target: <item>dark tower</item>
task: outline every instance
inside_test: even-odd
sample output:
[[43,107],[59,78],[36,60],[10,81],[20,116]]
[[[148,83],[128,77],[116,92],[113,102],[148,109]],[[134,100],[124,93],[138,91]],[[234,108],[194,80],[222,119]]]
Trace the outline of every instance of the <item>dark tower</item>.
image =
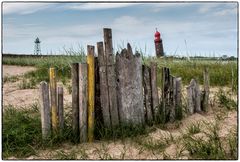
[[40,55],[41,53],[40,43],[41,43],[38,37],[37,37],[34,43],[35,43],[34,52],[35,55]]
[[155,48],[156,54],[157,57],[161,57],[164,56],[163,46],[161,36],[160,38],[160,34],[157,30],[156,28],[156,32],[154,36],[155,36],[155,41],[154,39],[155,44]]

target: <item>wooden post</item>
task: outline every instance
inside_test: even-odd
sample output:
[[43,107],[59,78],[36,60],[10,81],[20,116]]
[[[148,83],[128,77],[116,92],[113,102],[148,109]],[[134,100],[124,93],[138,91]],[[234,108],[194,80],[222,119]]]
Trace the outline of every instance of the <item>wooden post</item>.
[[94,112],[95,127],[98,127],[98,125],[103,125],[103,118],[101,106],[100,91],[100,81],[99,70],[99,66],[98,57],[95,57],[94,64],[95,70],[94,75],[95,73],[95,96],[94,100],[95,98],[94,105],[95,105]]
[[49,91],[48,84],[44,81],[40,83],[40,106],[41,118],[42,134],[42,138],[45,139],[51,134],[51,121],[50,112],[49,95]]
[[88,67],[86,63],[83,63],[79,64],[79,122],[80,138],[80,142],[87,142],[87,111],[88,95],[87,91],[88,85],[88,72],[87,74]]
[[199,85],[196,81],[195,86],[195,111],[197,112],[201,112],[201,92],[199,86]]
[[78,63],[72,63],[71,73],[72,81],[72,115],[73,119],[72,123],[73,129],[74,142],[78,142],[79,138],[79,86],[78,69]]
[[140,124],[144,124],[144,112],[143,97],[142,76],[142,66],[141,57],[139,53],[133,55],[132,50],[130,44],[128,44],[128,49],[123,49],[121,53],[116,55],[116,68],[117,78],[118,98],[119,114],[121,122],[121,123],[128,124],[132,124],[136,125]]
[[110,113],[111,123],[113,127],[119,125],[119,120],[117,100],[117,95],[116,86],[117,88],[116,82],[116,78],[115,65],[113,52],[112,39],[112,33],[111,29],[105,28],[103,30],[104,34],[104,38],[105,52],[106,61],[107,67],[106,66],[107,74],[107,81],[108,89],[109,107]]
[[64,127],[64,113],[63,109],[64,111],[63,96],[63,87],[58,87],[58,92],[57,90],[58,94],[58,110],[59,124],[60,130],[62,131]]
[[95,84],[94,71],[94,46],[87,45],[87,50],[88,56],[87,54],[88,71],[88,140],[89,142],[93,142],[94,138],[94,93],[95,87],[94,82]]
[[150,68],[145,65],[141,66],[143,67],[143,79],[144,95],[144,100],[146,115],[146,122],[151,125],[153,121],[153,115],[151,99],[152,98],[151,95],[152,94],[151,91],[151,87]]
[[175,96],[176,98],[176,78],[174,76],[170,75],[170,93],[169,95],[170,105],[169,109],[170,108],[169,116],[170,122],[174,122],[175,120],[175,106],[176,108],[175,102],[176,104],[175,98],[176,100]]
[[201,106],[200,108],[201,104],[200,106],[201,101],[200,101],[201,99],[199,87],[195,79],[192,79],[189,86],[187,87],[188,109],[190,114],[193,114],[195,112],[200,112],[201,110]]
[[193,89],[192,91],[193,88],[191,84],[187,87],[186,86],[187,92],[187,102],[188,112],[190,115],[194,113],[194,109],[193,96]]
[[204,86],[203,97],[202,106],[202,110],[206,112],[208,111],[209,97],[210,90],[208,89],[210,89],[209,76],[208,69],[205,68],[204,71],[204,75],[203,73],[204,79]]
[[103,43],[104,42],[99,42],[97,43],[98,57],[99,67],[100,85],[100,94],[101,106],[103,117],[104,126],[109,128],[110,126],[111,128],[111,122],[109,106],[109,100],[108,85],[107,78],[106,61],[106,57],[104,56]]
[[56,85],[56,77],[55,70],[54,68],[50,68],[50,73],[49,71],[50,77],[50,89],[51,103],[51,107],[52,123],[52,127],[55,133],[58,131],[58,117],[57,102],[57,94],[56,90],[57,92]]
[[162,103],[161,118],[162,118],[161,121],[163,123],[167,122],[167,119],[169,115],[169,108],[170,104],[169,106],[170,101],[169,100],[170,84],[170,72],[169,68],[163,67],[162,76]]
[[151,63],[151,84],[152,100],[152,104],[154,116],[155,120],[158,112],[158,108],[157,108],[159,104],[158,88],[157,87],[157,64],[152,62]]
[[175,108],[176,115],[176,119],[181,120],[182,118],[182,103],[181,96],[182,98],[181,90],[182,82],[180,77],[176,78],[176,93],[175,102],[176,110]]

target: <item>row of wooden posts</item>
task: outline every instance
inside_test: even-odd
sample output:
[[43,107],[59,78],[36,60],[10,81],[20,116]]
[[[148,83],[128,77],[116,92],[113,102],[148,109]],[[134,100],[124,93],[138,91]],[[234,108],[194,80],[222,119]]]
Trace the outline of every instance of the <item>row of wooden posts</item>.
[[[97,56],[95,56],[94,46],[87,46],[87,63],[74,63],[71,65],[72,87],[72,125],[74,138],[80,139],[80,142],[94,141],[94,132],[95,120],[102,117],[104,127],[112,129],[122,124],[140,125],[151,124],[158,121],[164,123],[182,118],[182,101],[181,78],[172,76],[168,67],[162,67],[162,89],[161,96],[159,96],[157,84],[158,79],[157,72],[157,63],[151,62],[150,66],[142,65],[142,59],[139,53],[133,54],[130,44],[127,45],[127,48],[122,50],[121,53],[113,54],[112,39],[112,33],[111,29],[104,28],[104,42],[97,42]],[[51,129],[56,132],[63,129],[64,122],[63,113],[63,87],[56,87],[56,76],[54,68],[50,68],[50,91],[46,82],[40,82],[40,95],[42,128],[43,138],[45,138],[51,133]],[[200,110],[206,110],[209,93],[209,79],[207,74],[204,88],[203,93],[199,91],[198,85],[194,79],[188,88],[188,105],[190,114]],[[199,104],[199,95],[200,97],[200,109],[197,104]]]

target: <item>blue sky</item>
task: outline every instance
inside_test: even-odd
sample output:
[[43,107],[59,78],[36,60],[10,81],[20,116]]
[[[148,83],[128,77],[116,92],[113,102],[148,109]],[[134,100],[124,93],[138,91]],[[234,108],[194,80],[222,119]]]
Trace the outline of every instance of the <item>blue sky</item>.
[[41,41],[41,49],[43,54],[52,53],[56,54],[63,53],[64,49],[69,49],[79,50],[79,46],[86,50],[87,44],[96,45],[96,42],[103,41],[103,27],[112,28],[113,38],[113,43],[115,51],[125,46],[129,41],[135,50],[141,49],[146,55],[155,55],[154,42],[154,34],[156,26],[161,34],[163,41],[164,51],[168,55],[187,55],[216,56],[226,55],[231,56],[237,56],[237,20],[238,8],[237,3],[225,3],[221,2],[207,3],[133,3],[40,3],[3,3],[3,53],[19,53],[32,54],[34,50],[34,39],[38,36]]

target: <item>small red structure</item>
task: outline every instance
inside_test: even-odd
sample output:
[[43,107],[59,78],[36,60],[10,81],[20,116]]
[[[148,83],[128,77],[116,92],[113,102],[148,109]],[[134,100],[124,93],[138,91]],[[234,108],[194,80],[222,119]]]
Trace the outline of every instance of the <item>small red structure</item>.
[[161,36],[160,32],[157,31],[157,27],[156,30],[154,37],[155,35],[154,43],[155,41],[155,45],[156,55],[158,57],[164,56],[163,47]]

